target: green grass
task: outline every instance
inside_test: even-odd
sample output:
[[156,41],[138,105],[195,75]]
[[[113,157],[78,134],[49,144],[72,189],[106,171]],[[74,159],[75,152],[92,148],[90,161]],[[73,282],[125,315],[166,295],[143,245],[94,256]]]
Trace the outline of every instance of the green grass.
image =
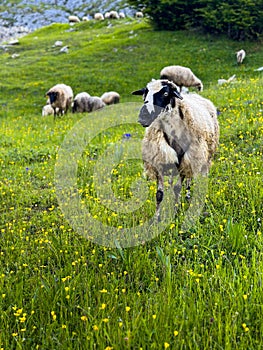
[[[262,284],[262,212],[263,192],[262,188],[263,86],[262,73],[253,71],[261,66],[263,49],[259,43],[246,42],[241,45],[248,52],[242,67],[236,64],[235,51],[240,48],[240,43],[189,32],[153,32],[145,21],[124,20],[107,27],[107,23],[82,23],[72,27],[67,24],[57,24],[43,28],[20,39],[20,45],[1,52],[0,109],[1,136],[0,141],[0,199],[1,203],[0,214],[0,310],[0,349],[166,349],[261,349],[263,345],[262,307],[263,303]],[[220,144],[211,169],[204,208],[195,225],[187,230],[181,230],[189,206],[183,200],[177,216],[154,238],[134,247],[104,247],[84,238],[79,231],[68,222],[58,203],[55,182],[55,167],[59,158],[59,152],[68,132],[82,120],[83,115],[70,113],[54,122],[53,117],[41,117],[41,109],[45,102],[45,93],[54,83],[63,82],[72,86],[74,93],[86,91],[93,95],[101,95],[104,91],[115,90],[121,94],[121,101],[128,112],[128,102],[142,102],[130,92],[144,86],[152,78],[158,78],[160,69],[167,64],[179,64],[189,66],[204,83],[203,96],[210,98],[218,108],[221,132]],[[102,205],[93,183],[93,168],[109,145],[113,148],[113,159],[118,159],[119,146],[142,138],[144,130],[137,123],[137,112],[133,123],[112,127],[95,136],[84,149],[79,160],[76,185],[82,206],[104,223],[118,230],[121,238],[122,228],[132,228],[135,235],[154,212],[155,183],[149,182],[147,198],[139,211],[120,215]],[[140,160],[117,162],[109,176],[114,194],[118,199],[128,203],[133,199],[133,182],[143,174]],[[88,130],[96,130],[100,125],[99,112],[87,116]],[[117,110],[109,108],[103,112],[103,123],[114,123]],[[69,45],[70,54],[62,54],[52,46],[56,40],[62,40],[65,45]],[[232,85],[217,86],[217,79],[230,77],[233,73],[238,77]],[[89,230],[95,236],[102,235],[95,226]],[[131,138],[125,141],[122,136],[130,132]],[[11,59],[12,53],[19,53],[19,58]]]

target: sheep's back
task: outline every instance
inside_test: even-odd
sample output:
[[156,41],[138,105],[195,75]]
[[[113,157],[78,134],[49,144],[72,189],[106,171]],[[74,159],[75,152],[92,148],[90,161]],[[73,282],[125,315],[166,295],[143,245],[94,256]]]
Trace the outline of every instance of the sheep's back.
[[186,87],[187,82],[191,80],[193,74],[190,68],[179,66],[174,65],[172,66],[168,66],[163,68],[160,73],[161,79],[164,78],[172,81],[179,86],[185,85]]
[[171,145],[178,153],[177,155],[180,160],[179,168],[180,173],[191,179],[195,174],[207,172],[211,164],[212,157],[217,147],[219,138],[219,129],[216,109],[212,102],[204,98],[197,94],[191,94],[184,96],[184,100],[177,100],[175,108],[169,111],[164,112],[151,124],[150,128],[158,128],[164,132],[168,141],[168,145]]
[[101,98],[105,104],[109,104],[107,105],[119,103],[120,99],[120,97],[119,93],[118,93],[114,91],[108,91],[110,92],[106,92],[101,95]]
[[180,87],[185,86],[185,87],[189,87],[194,86],[199,87],[199,90],[203,91],[203,85],[201,80],[197,77],[195,75],[190,68],[181,66],[173,65],[171,66],[167,66],[162,69],[160,73],[161,80],[162,79],[166,79],[170,80]]
[[64,90],[67,98],[71,100],[72,102],[73,98],[73,92],[72,88],[68,85],[64,84],[57,84],[56,87],[57,87]]
[[217,111],[215,107],[211,101],[197,94],[192,94],[184,95],[183,100],[178,101],[178,105],[193,135],[200,135],[202,136],[206,135],[205,139],[209,142],[217,144],[219,135],[219,127],[217,117]]
[[88,99],[88,112],[91,112],[102,108],[106,105],[102,100],[100,97],[96,96],[90,96]]
[[89,104],[88,99],[89,101],[90,95],[86,92],[83,92],[79,93],[75,96],[73,106],[75,107],[73,107],[76,112],[88,112],[89,110]]
[[184,115],[184,121],[187,127],[189,134],[188,136],[190,141],[189,147],[185,153],[180,166],[180,172],[184,174],[187,177],[191,177],[198,173],[207,174],[210,167],[212,157],[218,145],[219,139],[219,128],[216,109],[212,102],[196,94],[190,94],[189,96],[185,96],[183,101],[178,102],[178,107]]

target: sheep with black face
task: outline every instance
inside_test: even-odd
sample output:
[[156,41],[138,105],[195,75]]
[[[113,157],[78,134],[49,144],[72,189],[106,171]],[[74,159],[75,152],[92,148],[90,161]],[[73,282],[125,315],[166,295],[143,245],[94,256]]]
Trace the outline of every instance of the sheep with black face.
[[150,179],[157,180],[156,205],[156,216],[160,219],[160,205],[163,199],[164,191],[164,176],[170,172],[174,175],[178,175],[178,180],[174,187],[174,191],[177,204],[184,179],[187,181],[187,197],[190,198],[190,185],[191,179],[200,175],[207,176],[211,165],[212,156],[216,150],[219,139],[219,128],[216,109],[211,101],[193,93],[181,96],[173,82],[166,80],[153,80],[144,88],[133,92],[134,95],[143,95],[144,102],[139,114],[139,121],[146,129],[144,138],[142,144],[142,156],[146,173]]
[[49,97],[48,98],[48,102],[52,107],[54,111],[54,117],[55,117],[60,114],[61,115],[66,114],[69,109],[71,106],[73,99],[73,92],[71,87],[65,84],[56,84],[46,92],[45,96]]

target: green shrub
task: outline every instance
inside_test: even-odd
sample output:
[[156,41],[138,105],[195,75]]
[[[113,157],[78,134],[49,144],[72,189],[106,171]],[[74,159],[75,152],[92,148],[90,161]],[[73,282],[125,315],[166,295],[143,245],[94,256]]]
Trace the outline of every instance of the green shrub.
[[143,9],[145,14],[149,17],[154,27],[159,30],[175,30],[182,29],[197,28],[209,33],[221,34],[225,34],[230,38],[237,40],[243,40],[249,38],[257,39],[263,34],[263,1],[243,0],[238,0],[234,2],[227,0],[220,1],[216,0],[191,0],[160,0],[156,1],[148,0],[143,1],[135,0],[128,0],[128,3],[132,6]]

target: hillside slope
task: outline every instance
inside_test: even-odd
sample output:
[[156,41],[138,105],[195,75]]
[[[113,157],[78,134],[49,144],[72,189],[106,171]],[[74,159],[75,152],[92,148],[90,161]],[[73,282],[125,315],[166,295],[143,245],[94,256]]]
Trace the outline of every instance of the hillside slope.
[[[240,43],[190,32],[154,32],[145,21],[128,19],[121,21],[106,21],[102,23],[54,24],[40,29],[20,39],[19,44],[1,48],[0,55],[0,283],[0,349],[138,350],[143,349],[204,350],[217,349],[234,350],[263,349],[262,309],[263,301],[262,285],[263,255],[262,225],[263,201],[262,181],[263,137],[263,85],[262,72],[254,70],[262,65],[263,47],[256,43],[241,43],[248,55],[241,66],[236,65],[235,53]],[[142,98],[130,94],[153,78],[158,78],[161,68],[169,63],[189,66],[205,85],[202,95],[210,98],[217,107],[220,126],[220,144],[213,160],[205,194],[200,204],[199,181],[193,183],[192,192],[196,201],[186,202],[183,194],[179,208],[169,222],[164,221],[162,232],[154,230],[152,219],[155,208],[155,183],[144,180],[141,156],[141,141],[145,131],[137,121]],[[70,113],[54,120],[53,116],[41,117],[41,110],[46,101],[45,92],[55,83],[71,84],[75,94],[83,90],[97,96],[108,90],[117,90],[121,96],[121,103],[90,114]],[[235,73],[237,78],[233,83],[218,86],[218,78],[228,78]],[[69,47],[69,53],[63,53],[54,44],[57,39]],[[136,240],[137,245],[127,247],[120,244],[123,238]],[[58,193],[69,195],[64,202],[59,199]],[[113,229],[117,233],[117,241],[109,234]],[[165,198],[170,185],[165,180]],[[120,211],[120,202],[130,210]],[[71,222],[66,215],[68,208],[71,214]],[[63,165],[64,173],[56,171]],[[98,245],[93,237],[101,239]],[[103,244],[107,239],[112,245]]]
[[[37,113],[43,103],[43,96],[49,87],[58,82],[64,82],[72,86],[74,92],[87,91],[93,95],[97,95],[104,91],[113,90],[119,91],[124,101],[134,100],[130,93],[134,89],[143,85],[152,78],[158,78],[162,66],[173,64],[178,64],[190,67],[203,82],[206,91],[208,87],[217,85],[217,80],[221,78],[226,79],[235,74],[238,81],[259,78],[261,73],[254,70],[262,65],[262,56],[263,48],[259,44],[247,42],[242,44],[247,52],[247,57],[241,67],[236,64],[235,52],[240,48],[240,44],[223,38],[205,37],[189,32],[154,32],[145,21],[127,19],[119,21],[106,21],[99,23],[92,21],[71,26],[67,24],[54,24],[39,29],[20,39],[20,45],[10,46],[0,51],[0,63],[4,69],[0,72],[1,100],[2,105],[8,104],[16,109],[15,104],[19,102],[22,109]],[[53,47],[57,39],[69,47],[69,53],[60,53],[60,47]],[[16,99],[10,99],[10,90],[13,97],[17,94]]]

